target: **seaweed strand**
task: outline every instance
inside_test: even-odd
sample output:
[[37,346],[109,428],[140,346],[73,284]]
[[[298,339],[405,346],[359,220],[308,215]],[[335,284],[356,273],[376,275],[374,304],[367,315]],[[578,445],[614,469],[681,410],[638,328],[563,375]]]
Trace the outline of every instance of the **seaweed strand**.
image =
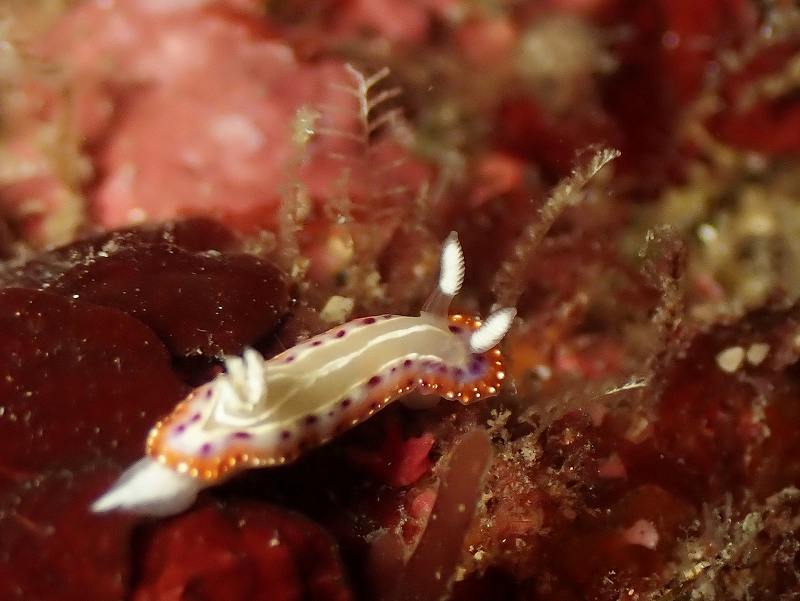
[[584,165],[576,167],[569,176],[560,181],[553,190],[544,205],[539,209],[537,218],[528,225],[514,245],[509,258],[502,262],[493,282],[492,289],[496,299],[497,306],[516,306],[526,286],[526,281],[523,275],[525,268],[541,242],[556,220],[568,206],[576,206],[582,197],[581,192],[596,174],[608,163],[620,156],[620,151],[612,148],[603,148],[593,154],[592,158]]

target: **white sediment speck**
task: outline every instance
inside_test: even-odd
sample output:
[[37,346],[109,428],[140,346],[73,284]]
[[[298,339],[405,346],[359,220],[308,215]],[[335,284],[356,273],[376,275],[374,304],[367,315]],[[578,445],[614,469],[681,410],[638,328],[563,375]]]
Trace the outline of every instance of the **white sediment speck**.
[[747,349],[746,356],[748,363],[756,366],[761,364],[768,355],[770,347],[767,343],[754,343]]
[[719,368],[727,373],[733,373],[737,371],[741,365],[745,357],[745,350],[740,346],[733,346],[723,350],[717,354],[716,361]]
[[337,295],[333,295],[328,300],[320,312],[320,316],[325,322],[339,324],[345,322],[352,311],[355,301],[351,298]]

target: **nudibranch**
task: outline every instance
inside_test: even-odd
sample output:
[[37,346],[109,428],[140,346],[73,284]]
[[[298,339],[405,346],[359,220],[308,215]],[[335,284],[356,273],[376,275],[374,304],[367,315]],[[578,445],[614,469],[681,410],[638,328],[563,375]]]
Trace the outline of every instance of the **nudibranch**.
[[242,356],[225,359],[225,372],[195,390],[150,431],[146,444],[146,456],[125,472],[111,489],[91,506],[96,513],[117,509],[152,515],[174,514],[190,506],[201,489],[217,484],[246,469],[283,465],[366,419],[394,400],[414,390],[466,403],[496,395],[505,378],[503,360],[497,346],[512,324],[516,309],[500,309],[483,321],[459,315],[448,315],[451,300],[459,292],[464,276],[463,254],[455,232],[443,244],[438,285],[425,304],[419,316],[383,315],[359,318],[304,341],[267,361],[254,349],[246,349]]

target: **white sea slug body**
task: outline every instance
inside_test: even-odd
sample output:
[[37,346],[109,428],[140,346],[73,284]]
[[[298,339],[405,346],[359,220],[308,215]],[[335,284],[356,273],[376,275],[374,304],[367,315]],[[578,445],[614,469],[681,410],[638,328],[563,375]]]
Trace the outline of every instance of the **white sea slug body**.
[[194,391],[151,430],[146,443],[146,457],[127,470],[115,485],[91,506],[97,512],[120,509],[153,515],[168,515],[189,507],[200,490],[218,483],[245,469],[285,464],[362,421],[392,401],[415,390],[465,402],[496,395],[506,375],[499,350],[494,349],[510,327],[516,311],[502,308],[484,322],[458,315],[447,315],[451,299],[459,292],[464,272],[463,254],[454,232],[444,243],[439,284],[419,316],[384,315],[359,318],[303,342],[267,361],[253,349],[246,349],[242,357],[226,358],[226,372]]

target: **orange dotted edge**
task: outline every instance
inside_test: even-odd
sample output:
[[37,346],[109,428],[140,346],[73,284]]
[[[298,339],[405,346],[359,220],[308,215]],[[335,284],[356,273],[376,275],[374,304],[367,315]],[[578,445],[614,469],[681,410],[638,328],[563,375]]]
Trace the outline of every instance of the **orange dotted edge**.
[[[477,400],[488,398],[498,393],[506,377],[505,362],[499,349],[493,349],[483,354],[486,365],[486,375],[478,382],[460,383],[447,376],[438,377],[429,375],[394,387],[384,387],[373,393],[377,400],[368,405],[365,412],[354,408],[342,416],[341,427],[326,437],[317,436],[313,431],[298,441],[289,441],[275,454],[255,453],[244,444],[234,444],[222,455],[206,459],[170,450],[164,442],[172,424],[186,420],[194,392],[178,404],[170,415],[156,423],[149,433],[146,444],[146,454],[160,463],[177,471],[206,482],[217,481],[244,469],[282,465],[292,462],[304,451],[323,444],[339,433],[362,422],[394,400],[416,389],[429,394],[436,393],[447,399],[456,400],[465,405]],[[449,324],[473,331],[482,326],[479,319],[456,314],[448,317]]]
[[[471,402],[491,397],[499,393],[506,378],[507,373],[504,359],[499,349],[495,348],[488,351],[482,355],[485,361],[486,371],[482,379],[476,382],[457,382],[451,378],[430,378],[431,384],[445,398],[458,401],[465,405]],[[480,319],[456,314],[448,317],[450,325],[458,326],[471,331],[475,331],[481,327],[482,323]]]
[[176,471],[207,482],[219,481],[234,472],[251,467],[264,467],[285,464],[296,458],[287,453],[281,456],[270,456],[253,453],[244,443],[232,443],[227,451],[221,455],[207,458],[203,458],[171,450],[165,440],[173,424],[185,421],[190,411],[190,402],[196,393],[191,393],[185,400],[179,403],[170,415],[156,423],[149,433],[146,443],[146,454],[152,458]]

